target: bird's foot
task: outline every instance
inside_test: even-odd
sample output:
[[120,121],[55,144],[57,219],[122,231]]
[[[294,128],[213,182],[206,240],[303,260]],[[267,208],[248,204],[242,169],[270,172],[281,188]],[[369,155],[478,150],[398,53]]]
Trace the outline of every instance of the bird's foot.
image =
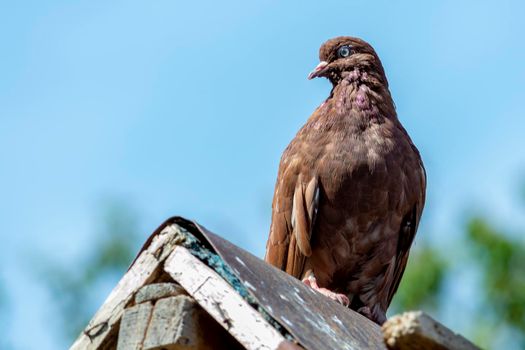
[[349,298],[345,295],[340,293],[336,293],[325,288],[321,287],[318,286],[315,276],[314,277],[311,273],[310,275],[306,277],[301,281],[304,283],[308,286],[320,293],[337,302],[338,302],[344,306],[347,307],[349,306],[350,302]]

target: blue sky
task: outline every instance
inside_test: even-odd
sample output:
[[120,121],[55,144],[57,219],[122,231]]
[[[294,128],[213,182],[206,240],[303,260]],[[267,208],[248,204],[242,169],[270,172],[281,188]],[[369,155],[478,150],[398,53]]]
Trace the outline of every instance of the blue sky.
[[[51,255],[66,265],[77,262],[95,230],[94,215],[98,206],[107,196],[124,198],[138,208],[145,237],[168,216],[179,214],[193,218],[257,255],[262,255],[269,224],[272,192],[281,152],[317,105],[328,95],[330,86],[326,80],[307,81],[307,74],[318,62],[318,46],[328,38],[339,35],[358,35],[373,44],[383,61],[399,115],[423,155],[429,177],[427,205],[419,238],[440,241],[458,234],[464,211],[481,210],[510,227],[524,221],[516,216],[514,191],[525,171],[525,118],[523,110],[525,74],[524,3],[519,1],[322,1],[220,1],[181,2],[177,1],[0,1],[0,233],[4,242],[0,248],[1,273],[10,302],[11,322],[7,329],[19,348],[57,349],[49,319],[51,309],[40,305],[50,300],[28,271],[29,256]],[[22,336],[30,327],[35,336]]]

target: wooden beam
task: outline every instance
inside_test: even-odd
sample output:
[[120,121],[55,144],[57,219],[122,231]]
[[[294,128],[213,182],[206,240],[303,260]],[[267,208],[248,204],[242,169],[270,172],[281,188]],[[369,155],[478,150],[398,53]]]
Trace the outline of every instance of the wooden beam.
[[182,295],[174,297],[164,298],[157,301],[150,319],[143,347],[141,349],[145,350],[164,349],[213,349],[209,341],[205,336],[206,332],[202,327],[200,320],[202,311],[195,301],[189,296]]
[[435,350],[478,350],[480,349],[460,335],[453,332],[426,314],[420,311],[411,311],[390,318],[382,327],[385,342],[388,348],[394,350],[414,350],[418,349]]
[[117,350],[142,350],[144,341],[153,310],[153,305],[150,301],[127,308],[124,312],[120,323],[117,344]]
[[284,337],[264,319],[262,315],[254,309],[219,275],[195,257],[185,248],[178,246],[165,262],[165,270],[176,281],[219,323],[248,350],[263,349],[271,350],[278,349],[279,345],[285,342]]
[[70,348],[72,350],[87,350],[98,349],[112,335],[116,335],[117,329],[125,307],[131,300],[135,294],[140,288],[154,279],[162,263],[172,250],[176,242],[176,226],[168,226],[155,236],[149,246],[142,251],[130,268],[110,294],[104,303],[91,320],[88,325]]
[[141,288],[135,296],[135,305],[125,308],[120,324],[116,350],[202,350],[225,349],[237,350],[245,349],[191,297],[184,291],[180,285],[173,283],[158,283],[147,285]]

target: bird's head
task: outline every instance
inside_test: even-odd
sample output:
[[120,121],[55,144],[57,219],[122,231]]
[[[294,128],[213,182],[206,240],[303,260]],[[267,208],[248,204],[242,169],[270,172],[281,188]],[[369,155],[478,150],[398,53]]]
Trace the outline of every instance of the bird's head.
[[320,47],[319,54],[320,62],[314,70],[309,74],[308,79],[312,79],[318,77],[325,77],[329,79],[335,87],[342,79],[357,79],[356,74],[366,73],[375,75],[375,78],[382,80],[382,83],[387,84],[386,79],[382,65],[375,51],[370,44],[358,38],[345,36],[340,36],[327,41]]

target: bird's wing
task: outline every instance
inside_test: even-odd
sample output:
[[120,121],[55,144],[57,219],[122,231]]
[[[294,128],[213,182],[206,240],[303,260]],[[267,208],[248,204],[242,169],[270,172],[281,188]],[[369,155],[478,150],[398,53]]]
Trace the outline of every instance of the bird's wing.
[[297,278],[302,278],[304,271],[306,258],[310,256],[312,252],[310,241],[319,202],[319,191],[318,178],[314,176],[305,180],[301,174],[297,176],[288,176],[286,169],[281,169],[277,180],[272,209],[272,221],[266,249],[265,260],[269,263]]
[[412,209],[406,214],[402,222],[397,245],[397,253],[393,275],[393,279],[388,292],[387,306],[391,303],[392,299],[398,288],[408,260],[410,247],[415,236],[423,210],[425,200],[426,180],[426,173],[423,165],[420,161],[420,172],[419,180],[421,180],[419,197]]

